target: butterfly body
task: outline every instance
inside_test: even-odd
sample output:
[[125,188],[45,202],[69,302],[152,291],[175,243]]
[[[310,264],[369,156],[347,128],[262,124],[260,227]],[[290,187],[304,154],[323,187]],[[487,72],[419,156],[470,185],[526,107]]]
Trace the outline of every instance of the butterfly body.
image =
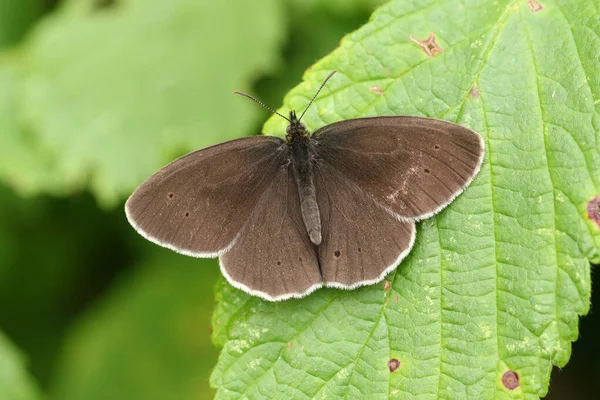
[[300,200],[300,209],[302,214],[302,218],[307,232],[312,243],[316,245],[320,244],[322,239],[321,226],[321,222],[314,179],[314,157],[313,144],[309,133],[304,125],[297,120],[295,112],[291,110],[290,115],[290,124],[287,130],[286,140],[289,148],[290,159],[294,177],[298,189]]

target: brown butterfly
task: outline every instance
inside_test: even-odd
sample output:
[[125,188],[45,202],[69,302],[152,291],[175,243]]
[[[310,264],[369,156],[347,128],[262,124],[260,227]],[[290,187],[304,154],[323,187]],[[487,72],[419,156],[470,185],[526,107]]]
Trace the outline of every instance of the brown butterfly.
[[[383,116],[345,120],[327,125],[310,134],[291,110],[285,137],[256,136],[232,140],[190,153],[172,162],[147,179],[129,198],[125,207],[128,220],[141,235],[153,242],[183,254],[195,257],[219,257],[222,273],[232,285],[249,293],[272,301],[304,296],[321,287],[354,288],[379,282],[407,256],[415,240],[415,222],[430,217],[444,208],[470,184],[480,168],[484,153],[484,141],[478,134],[460,125],[435,119],[411,116]],[[333,74],[325,79],[321,89]]]

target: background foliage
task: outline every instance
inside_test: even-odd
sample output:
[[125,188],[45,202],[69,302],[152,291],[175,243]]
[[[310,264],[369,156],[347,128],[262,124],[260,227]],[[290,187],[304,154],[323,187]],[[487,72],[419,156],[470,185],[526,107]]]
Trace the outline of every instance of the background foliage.
[[[144,242],[126,223],[121,206],[131,189],[159,166],[192,149],[231,138],[260,132],[266,112],[244,99],[231,96],[231,90],[249,91],[274,107],[301,79],[304,71],[338,46],[341,38],[366,23],[373,9],[383,1],[265,0],[250,2],[229,1],[73,0],[0,0],[0,331],[0,400],[49,398],[58,399],[180,399],[210,398],[209,373],[218,360],[210,340],[213,287],[219,275],[215,260],[190,260]],[[550,398],[585,398],[598,391],[599,351],[595,335],[600,321],[593,312],[580,323],[580,340],[574,343],[571,363],[552,377]],[[250,300],[221,282],[217,289],[218,298],[225,299],[215,315],[215,342],[222,346],[235,335],[249,332],[229,320],[246,322],[255,327],[272,317],[270,306]],[[600,33],[598,13],[583,13],[599,4],[590,0],[569,11],[575,38],[588,36],[590,57],[581,56],[586,70],[598,71],[599,59],[593,49]],[[347,96],[328,114],[328,94],[310,113],[307,122],[316,126],[337,118],[356,116]],[[480,22],[482,41],[498,30],[493,9],[470,7],[469,20]],[[342,59],[371,34],[367,27],[327,61],[316,66],[314,70],[338,68]],[[450,6],[463,3],[424,3],[412,11],[419,18],[441,19]],[[320,76],[314,74],[285,101],[300,109]],[[443,102],[416,103],[415,109],[403,111],[442,117]],[[517,1],[498,4],[500,10],[528,18],[529,1]],[[567,84],[556,91],[569,107],[576,108],[583,97]],[[212,380],[223,387],[223,367],[231,353],[231,342]],[[409,44],[398,53],[426,61],[416,46]],[[551,17],[560,18],[560,2],[547,2]],[[346,72],[355,71],[357,81],[369,68],[345,65]],[[432,91],[421,79],[414,87],[415,95]],[[265,129],[272,133],[281,130],[281,121],[270,120]],[[445,68],[462,70],[449,54]],[[507,40],[501,49],[510,52],[518,41]],[[329,295],[324,291],[312,299],[316,306]],[[541,80],[553,78],[551,71],[541,71]],[[362,291],[361,303],[370,302],[368,291]],[[570,65],[566,55],[560,68],[569,71]],[[376,106],[363,112],[371,114],[382,111]],[[421,78],[436,72],[421,69]],[[242,318],[233,312],[244,309]],[[541,95],[555,98],[551,91]]]

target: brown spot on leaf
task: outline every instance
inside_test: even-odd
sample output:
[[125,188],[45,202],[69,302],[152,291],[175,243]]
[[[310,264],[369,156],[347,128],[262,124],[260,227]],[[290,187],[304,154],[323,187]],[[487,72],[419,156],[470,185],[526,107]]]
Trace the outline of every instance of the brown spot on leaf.
[[397,370],[400,366],[400,361],[397,359],[391,359],[388,361],[388,365],[390,372],[393,372]]
[[384,289],[385,291],[389,291],[391,288],[391,282],[387,280],[386,280],[384,284]]
[[588,202],[587,206],[588,218],[596,223],[597,226],[600,227],[600,196],[596,196],[596,197],[589,202]]
[[543,9],[543,5],[537,1],[535,0],[528,0],[527,3],[527,5],[531,12],[535,12],[534,13],[542,10]]
[[478,87],[475,85],[474,85],[470,93],[472,98],[479,98],[480,93]]
[[507,370],[503,375],[502,378],[502,382],[505,387],[510,390],[514,390],[515,388],[519,387],[519,377],[517,373],[511,370]]
[[410,33],[410,40],[420,46],[426,53],[429,57],[433,57],[436,54],[442,53],[445,51],[435,42],[435,35],[432,31],[428,37],[425,41],[420,41],[416,39]]
[[371,91],[379,95],[383,95],[383,90],[376,85],[374,85],[369,88],[369,91]]
[[288,348],[292,348],[292,343],[290,342],[288,342],[287,345]]

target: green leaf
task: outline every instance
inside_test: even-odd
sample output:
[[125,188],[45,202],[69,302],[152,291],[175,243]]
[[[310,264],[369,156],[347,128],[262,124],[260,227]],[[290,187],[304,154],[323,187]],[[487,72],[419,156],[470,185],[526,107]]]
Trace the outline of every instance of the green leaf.
[[0,178],[21,194],[28,195],[35,193],[41,190],[56,192],[63,192],[68,189],[63,186],[64,181],[57,175],[52,173],[55,169],[55,157],[44,150],[38,137],[20,123],[21,110],[17,101],[20,86],[21,74],[18,64],[18,56],[13,53],[0,54],[0,132],[4,133],[0,137]]
[[64,353],[58,366],[51,397],[58,400],[101,400],[108,399],[179,400],[212,398],[213,392],[208,385],[208,375],[218,356],[209,339],[210,321],[206,317],[213,306],[213,284],[219,272],[215,260],[199,260],[184,257],[162,249],[157,249],[153,258],[141,264],[132,273],[120,280],[109,294],[87,314],[69,335]]
[[59,187],[70,189],[89,186],[104,204],[111,204],[127,195],[142,181],[175,156],[194,149],[251,133],[256,116],[264,114],[260,108],[230,94],[234,90],[247,90],[251,81],[259,75],[274,69],[278,61],[277,50],[282,36],[283,22],[279,2],[272,0],[239,3],[232,0],[215,2],[182,0],[162,1],[117,1],[111,6],[99,7],[96,1],[69,2],[35,30],[22,50],[20,69],[22,80],[18,93],[21,121],[40,142],[44,151],[56,160],[52,175],[60,178]]
[[382,4],[384,0],[361,0],[337,2],[326,0],[287,0],[286,14],[293,15],[286,24],[289,38],[283,50],[285,65],[277,69],[277,74],[272,74],[259,82],[253,93],[266,104],[278,104],[285,93],[294,87],[301,78],[306,68],[322,57],[326,55],[338,46],[340,37],[353,30],[365,23],[375,7],[375,3]]
[[[552,365],[565,366],[570,356],[571,343],[578,337],[578,316],[589,311],[590,261],[600,262],[600,228],[586,216],[587,203],[600,193],[600,63],[600,22],[594,1],[543,1],[538,11],[534,1],[460,2],[456,0],[415,2],[394,1],[378,10],[367,25],[344,38],[340,47],[306,72],[304,82],[286,96],[283,109],[302,110],[330,70],[339,70],[303,119],[311,130],[336,121],[360,116],[404,114],[443,118],[469,126],[486,138],[485,164],[471,187],[442,213],[419,224],[415,249],[397,270],[386,276],[390,289],[383,283],[348,292],[330,289],[320,290],[304,299],[272,304],[249,296],[223,283],[219,292],[220,303],[213,321],[215,342],[224,347],[211,380],[219,399],[236,398],[470,398],[483,399],[522,398],[533,399],[546,395]],[[425,40],[432,31],[444,52],[430,57],[410,39]],[[265,124],[264,133],[283,135],[286,122],[274,117]],[[389,369],[390,360],[398,360],[400,367]]]
[[135,238],[140,244],[139,237],[126,221],[121,208],[108,212],[98,209],[95,199],[90,196],[73,196],[67,199],[42,196],[25,200],[0,183],[0,327],[17,341],[20,349],[27,354],[31,373],[43,388],[47,385],[49,375],[55,370],[55,361],[59,346],[63,343],[65,327],[111,281],[115,272],[130,264],[133,251],[129,245],[129,238]]
[[0,330],[0,398],[4,400],[33,400],[42,398],[36,385],[24,369],[22,356],[13,346]]
[[0,0],[0,48],[7,47],[15,43],[20,40],[30,26],[34,23],[36,19],[40,17],[47,5],[45,0]]

